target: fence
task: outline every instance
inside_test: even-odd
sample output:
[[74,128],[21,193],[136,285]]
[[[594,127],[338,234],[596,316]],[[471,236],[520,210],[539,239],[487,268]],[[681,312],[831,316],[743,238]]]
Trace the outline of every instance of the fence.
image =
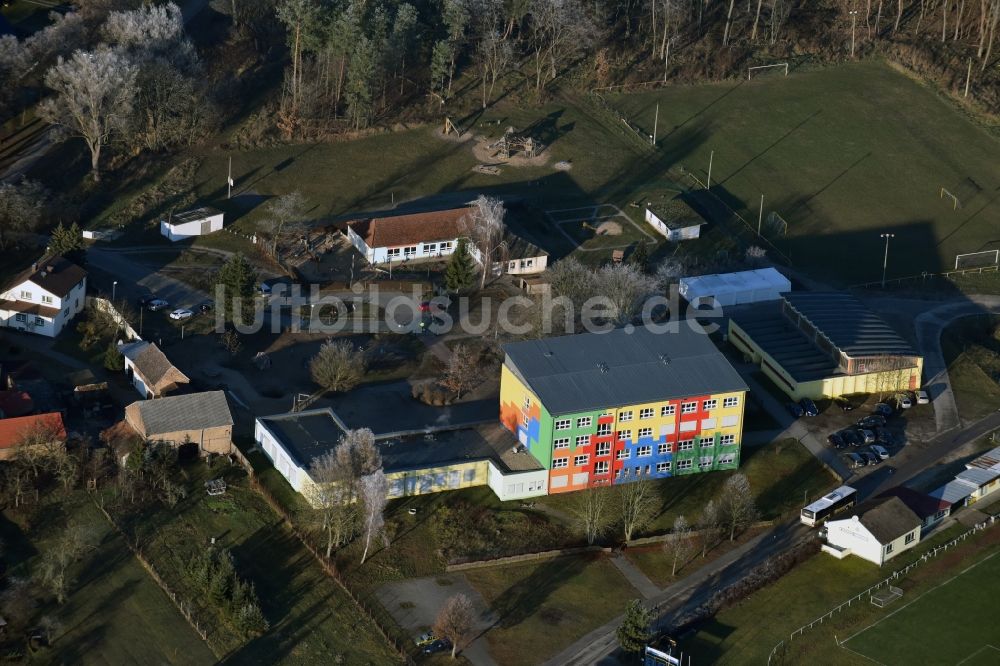
[[648,150],[653,150],[652,142],[653,137],[643,131],[637,126],[633,124],[620,112],[608,103],[602,96],[595,92],[591,92],[586,96],[594,109],[607,117],[613,125],[620,128],[624,127],[623,134],[628,137],[632,137],[636,139],[641,147]]
[[[965,269],[961,269],[937,273],[924,272],[919,275],[914,275],[897,278],[887,279],[884,284],[886,286],[892,285],[899,286],[903,286],[907,283],[919,283],[924,284],[929,279],[942,279],[950,280],[955,277],[960,277],[971,274],[980,274],[1000,271],[1000,265],[992,265]],[[864,289],[884,286],[881,280],[852,285],[848,288]]]
[[446,571],[450,572],[498,566],[509,564],[555,558],[587,553],[595,553],[599,552],[608,553],[612,552],[611,547],[589,546],[550,550],[490,559],[451,564],[446,566]]
[[[972,535],[998,521],[997,517],[991,516],[987,522],[978,525],[946,543],[929,550],[914,561],[886,578],[840,604],[823,615],[791,632],[787,640],[788,644],[797,636],[803,635],[805,631],[830,619],[837,613],[859,602],[863,603],[863,599],[870,596],[873,592],[885,586],[892,587],[892,583],[898,581],[913,569],[962,542]],[[782,640],[774,647],[769,655],[768,664],[771,664],[773,658],[786,648],[786,641]]]
[[108,313],[116,323],[120,325],[122,330],[130,341],[140,340],[141,336],[136,332],[120,312],[114,306],[109,300],[98,297],[88,296],[86,300],[88,304],[103,312]]

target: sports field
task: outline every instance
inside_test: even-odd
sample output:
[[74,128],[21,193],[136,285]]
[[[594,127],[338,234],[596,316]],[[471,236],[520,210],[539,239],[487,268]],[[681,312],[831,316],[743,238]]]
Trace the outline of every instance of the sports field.
[[904,597],[895,603],[900,605],[880,619],[842,642],[841,647],[874,662],[887,665],[922,664],[975,665],[1000,663],[1000,619],[995,610],[995,583],[1000,577],[1000,552],[995,552],[913,599]]
[[[1000,142],[933,91],[884,64],[868,62],[781,75],[773,73],[752,80],[693,86],[677,86],[655,91],[606,97],[634,124],[652,134],[655,110],[659,104],[658,151],[665,159],[660,164],[681,165],[704,182],[712,152],[712,186],[755,226],[762,193],[765,213],[777,211],[788,223],[787,236],[774,238],[777,247],[788,254],[795,266],[844,284],[880,280],[884,248],[880,233],[894,233],[889,250],[888,277],[950,270],[958,253],[1000,248],[1000,237],[993,231],[1000,212]],[[954,211],[952,199],[941,199],[942,186],[959,198],[962,207]]]

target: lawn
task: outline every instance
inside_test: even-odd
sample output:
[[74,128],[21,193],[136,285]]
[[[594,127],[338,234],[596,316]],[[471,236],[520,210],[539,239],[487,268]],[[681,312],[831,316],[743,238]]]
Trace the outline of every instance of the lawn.
[[[683,166],[704,181],[712,152],[712,189],[753,223],[757,222],[761,193],[764,197],[764,212],[777,211],[788,223],[787,237],[774,237],[775,244],[797,265],[820,277],[850,283],[880,280],[884,248],[879,233],[894,232],[889,251],[889,278],[952,269],[955,254],[999,247],[990,222],[1000,214],[1000,201],[992,195],[1000,183],[1000,169],[996,160],[1000,142],[923,85],[884,64],[870,61],[753,80],[691,86],[673,86],[652,92],[610,96],[608,100],[636,124],[651,133],[656,104],[659,108],[657,155],[620,178],[621,188],[634,190],[659,177],[667,167]],[[944,187],[962,200],[958,211],[939,195]]]
[[[337,658],[348,664],[385,664],[399,659],[346,594],[321,569],[318,564],[258,493],[251,489],[240,471],[209,470],[203,461],[182,468],[189,496],[172,509],[158,508],[127,513],[118,519],[139,540],[147,557],[203,618],[214,618],[211,602],[194,594],[182,572],[198,548],[206,546],[214,536],[216,543],[232,552],[238,574],[255,584],[263,612],[271,626],[267,632],[243,646],[219,619],[210,625],[209,640],[216,651],[239,663],[271,663],[326,664]],[[224,473],[230,485],[224,497],[208,497],[202,488],[204,480]]]
[[942,337],[942,347],[959,413],[965,420],[976,420],[996,411],[996,405],[1000,403],[1000,385],[996,382],[1000,375],[1000,342],[995,335],[1000,318],[989,316],[975,316],[961,319],[946,328]]
[[700,568],[762,534],[769,528],[763,527],[754,527],[741,534],[732,542],[728,540],[728,535],[702,557],[698,537],[690,537],[691,554],[686,561],[679,561],[676,574],[673,574],[672,558],[663,551],[663,542],[647,546],[631,547],[625,550],[625,556],[659,587],[663,588],[695,572]]
[[[921,553],[962,533],[965,528],[954,526],[934,535],[925,542],[891,560],[881,568],[854,556],[839,560],[820,552],[773,584],[755,593],[739,604],[724,610],[699,628],[698,633],[682,645],[686,654],[690,654],[694,663],[733,664],[765,664],[773,647],[799,627],[812,621],[918,558]],[[790,643],[791,653],[785,663],[853,664],[860,661],[848,653],[834,650],[833,635],[844,638],[865,625],[850,629],[877,610],[866,600],[852,607],[851,615],[844,613]],[[974,538],[945,555],[911,571],[908,577],[916,581],[940,577],[953,564],[952,560],[991,542],[994,536],[988,533],[978,541]],[[913,585],[902,582],[896,582],[908,591]]]
[[503,666],[541,663],[587,633],[622,613],[627,602],[639,595],[605,556],[580,556],[552,559],[537,563],[468,571],[465,576],[500,618],[499,623],[486,633],[491,655]]
[[107,664],[144,663],[188,665],[217,663],[217,658],[133,556],[125,544],[83,491],[79,491],[48,507],[37,522],[38,526],[25,534],[13,523],[4,518],[0,520],[8,576],[30,576],[38,567],[43,553],[64,525],[71,522],[94,530],[100,541],[98,547],[71,568],[70,594],[65,604],[44,603],[37,611],[37,617],[50,614],[63,628],[56,632],[51,650],[37,656],[50,663]]
[[[1000,549],[995,549],[991,554],[960,571],[952,577],[911,600],[905,596],[896,604],[902,604],[887,615],[845,641],[844,647],[884,664],[949,663],[968,663],[965,659],[975,656],[982,657],[973,663],[996,663],[1000,656],[1000,650],[992,644],[1000,644],[1000,619],[994,609],[994,589],[982,581],[1000,579]],[[946,641],[926,641],[926,631],[931,625],[937,635],[948,637]],[[962,613],[941,610],[962,608]]]

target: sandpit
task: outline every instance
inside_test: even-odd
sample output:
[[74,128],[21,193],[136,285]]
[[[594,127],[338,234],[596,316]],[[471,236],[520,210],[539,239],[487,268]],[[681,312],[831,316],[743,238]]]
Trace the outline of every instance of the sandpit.
[[596,227],[595,234],[599,236],[616,236],[621,235],[623,230],[620,223],[613,221],[605,221]]

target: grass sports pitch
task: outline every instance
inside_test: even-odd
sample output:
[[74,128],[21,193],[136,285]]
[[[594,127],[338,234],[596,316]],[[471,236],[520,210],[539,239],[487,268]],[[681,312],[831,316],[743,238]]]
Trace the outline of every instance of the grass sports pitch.
[[841,647],[873,662],[890,666],[906,664],[931,664],[973,666],[1000,663],[1000,618],[995,611],[995,582],[1000,576],[1000,551],[994,550],[991,554],[917,597],[909,599],[905,596],[895,603],[900,605],[877,621],[842,642]]

